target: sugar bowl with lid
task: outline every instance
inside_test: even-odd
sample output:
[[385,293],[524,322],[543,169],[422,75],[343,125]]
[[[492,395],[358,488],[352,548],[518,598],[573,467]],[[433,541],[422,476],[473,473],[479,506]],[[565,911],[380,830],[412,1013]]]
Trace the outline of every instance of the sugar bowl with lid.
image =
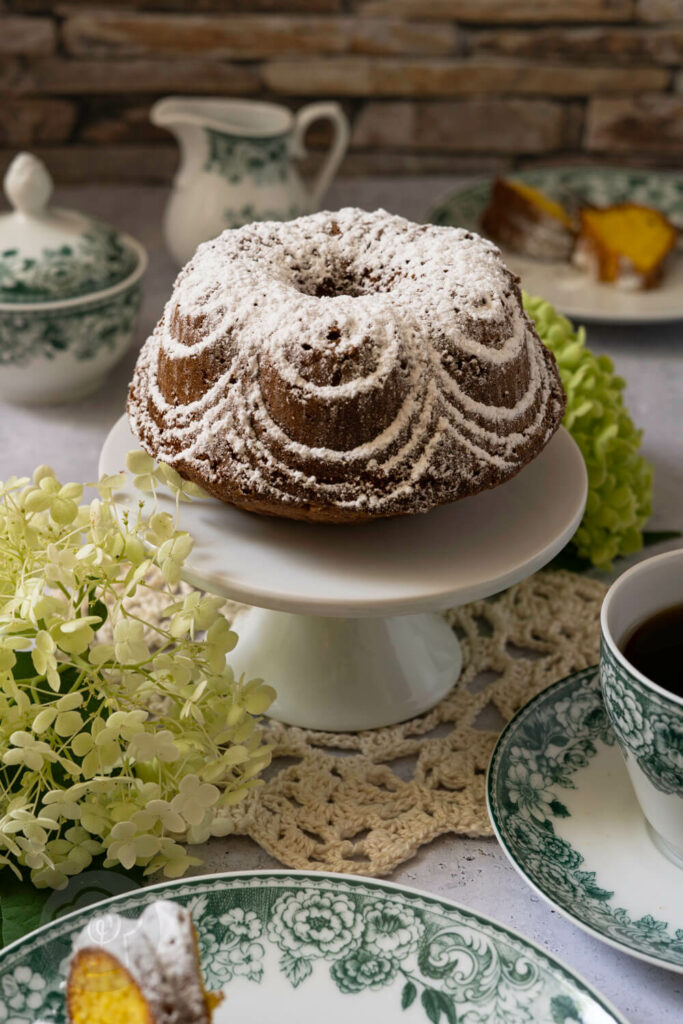
[[10,164],[3,185],[12,210],[0,215],[0,400],[24,403],[55,403],[76,399],[95,391],[131,343],[140,305],[142,276],[147,266],[147,252],[138,241],[107,224],[71,210],[48,206],[53,183],[45,165],[31,153],[19,153]]

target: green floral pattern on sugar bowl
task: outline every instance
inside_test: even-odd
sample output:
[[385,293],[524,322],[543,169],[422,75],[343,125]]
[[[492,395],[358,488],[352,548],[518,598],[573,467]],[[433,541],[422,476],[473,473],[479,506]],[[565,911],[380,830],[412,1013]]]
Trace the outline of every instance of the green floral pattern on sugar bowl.
[[219,172],[231,185],[238,185],[246,178],[256,185],[282,184],[287,181],[289,170],[288,136],[278,136],[270,138],[240,138],[210,129],[206,129],[208,148],[203,170]]
[[61,300],[85,295],[106,289],[122,281],[135,270],[138,258],[135,252],[125,245],[117,231],[102,225],[93,224],[91,230],[83,233],[74,244],[44,249],[38,257],[26,257],[13,248],[0,253],[0,302],[35,303]]
[[[329,1007],[335,1017],[339,1014],[338,1000],[365,1020],[372,1016],[447,1024],[529,1024],[533,1021],[566,1024],[615,1024],[619,1019],[562,966],[515,935],[469,911],[414,893],[353,879],[267,873],[170,883],[155,892],[142,890],[113,902],[117,912],[136,917],[154,898],[172,898],[190,909],[196,926],[207,987],[226,990],[227,1000],[216,1016],[222,1022],[245,1006],[258,1007],[261,1016],[275,1016],[285,1001],[294,1020],[299,1006],[305,1020]],[[38,1019],[64,1024],[62,987],[71,941],[91,917],[87,910],[55,922],[45,933],[29,936],[0,957],[0,1021],[29,1024]]]
[[26,311],[0,311],[0,366],[25,366],[37,359],[54,360],[60,353],[68,352],[79,362],[91,361],[104,351],[114,352],[129,341],[140,306],[141,296],[141,284],[137,283],[106,299],[69,307],[42,311],[38,308]]
[[550,687],[527,705],[505,730],[494,753],[489,773],[488,792],[490,814],[503,844],[528,879],[552,900],[589,928],[619,944],[670,964],[683,965],[683,929],[672,930],[667,922],[648,914],[635,920],[625,909],[614,905],[612,892],[601,887],[594,872],[585,869],[583,856],[556,832],[554,821],[569,817],[570,812],[558,796],[558,789],[575,789],[574,774],[589,764],[601,744],[613,745],[615,740],[600,693],[599,672],[597,665]]
[[141,296],[141,279],[148,263],[145,249],[132,237],[118,232],[114,227],[76,211],[49,206],[53,183],[46,166],[35,156],[26,152],[15,155],[4,178],[4,187],[11,209],[0,218],[0,400],[32,404],[64,402],[83,397],[97,388],[131,342]]
[[683,717],[672,711],[670,702],[645,686],[625,669],[617,660],[608,645],[602,640],[600,677],[604,700],[610,714],[613,729],[621,743],[632,753],[640,768],[655,788],[664,793],[683,795]]

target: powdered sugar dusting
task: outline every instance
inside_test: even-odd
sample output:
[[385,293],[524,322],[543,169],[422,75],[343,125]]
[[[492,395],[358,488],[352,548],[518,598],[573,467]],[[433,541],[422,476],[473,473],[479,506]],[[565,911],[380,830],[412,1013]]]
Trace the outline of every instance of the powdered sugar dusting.
[[181,271],[163,317],[140,354],[129,400],[130,425],[145,449],[237,504],[256,500],[284,508],[283,515],[317,508],[381,515],[424,510],[507,479],[540,450],[560,423],[564,402],[556,369],[523,311],[517,284],[494,245],[465,230],[416,224],[387,213],[345,209],[335,213],[323,212],[286,223],[254,223],[200,246],[193,260]]
[[209,1019],[199,966],[192,921],[189,911],[169,901],[159,900],[147,907],[138,919],[125,918],[113,913],[102,914],[93,918],[74,941],[72,957],[83,951],[96,950],[111,956],[128,972],[148,1003],[155,1024],[208,1024]]

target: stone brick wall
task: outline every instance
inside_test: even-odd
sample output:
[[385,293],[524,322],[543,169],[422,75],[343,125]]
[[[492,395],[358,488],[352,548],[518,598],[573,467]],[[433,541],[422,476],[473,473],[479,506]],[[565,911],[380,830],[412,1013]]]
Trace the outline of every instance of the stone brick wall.
[[[352,145],[342,170],[346,174],[492,171],[520,164],[572,162],[617,162],[645,166],[681,167],[683,156],[683,0],[100,0],[99,4],[85,0],[0,0],[0,166],[19,148],[30,148],[47,157],[58,180],[168,181],[176,165],[176,148],[169,135],[148,123],[149,106],[158,97],[171,92],[269,98],[294,107],[325,96],[341,100],[353,124]],[[325,145],[325,131],[313,129],[311,148]]]

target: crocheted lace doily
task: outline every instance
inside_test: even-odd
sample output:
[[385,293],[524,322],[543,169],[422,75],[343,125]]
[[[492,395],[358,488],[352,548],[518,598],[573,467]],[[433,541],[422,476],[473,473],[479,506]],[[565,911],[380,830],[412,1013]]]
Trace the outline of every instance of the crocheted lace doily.
[[[600,581],[563,571],[540,572],[496,597],[444,613],[461,640],[464,660],[463,673],[450,694],[429,712],[399,725],[356,733],[319,732],[265,721],[265,738],[275,746],[273,762],[265,774],[265,783],[234,811],[234,834],[247,835],[278,861],[290,868],[335,871],[375,876],[385,875],[414,855],[420,846],[447,832],[471,836],[491,835],[485,804],[485,773],[495,741],[506,722],[535,694],[563,676],[596,663],[599,655],[599,610],[606,588]],[[156,612],[147,595],[143,615],[149,621]],[[238,606],[228,603],[225,611],[230,619]]]

